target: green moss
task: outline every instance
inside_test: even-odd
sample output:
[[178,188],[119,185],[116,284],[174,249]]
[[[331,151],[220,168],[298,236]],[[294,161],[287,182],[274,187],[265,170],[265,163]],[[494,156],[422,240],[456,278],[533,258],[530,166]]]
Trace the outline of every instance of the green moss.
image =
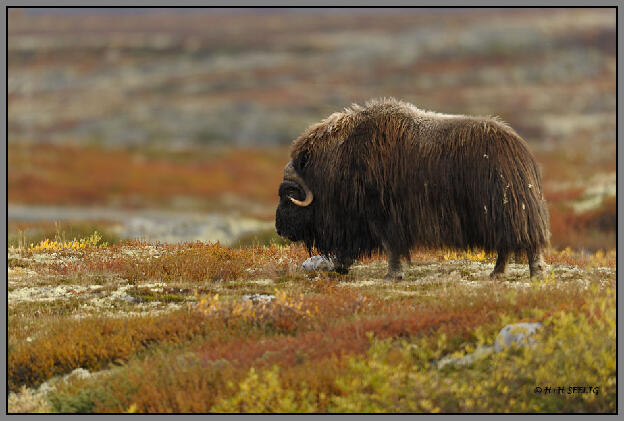
[[168,303],[183,302],[187,300],[187,296],[179,294],[168,293],[164,291],[162,292],[158,292],[154,291],[149,288],[136,288],[127,291],[128,294],[140,302],[159,302]]

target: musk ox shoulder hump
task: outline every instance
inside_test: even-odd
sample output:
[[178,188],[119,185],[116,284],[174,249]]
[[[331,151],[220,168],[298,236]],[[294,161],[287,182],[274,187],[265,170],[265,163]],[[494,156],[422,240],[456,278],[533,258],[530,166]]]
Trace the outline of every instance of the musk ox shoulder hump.
[[464,128],[468,126],[481,127],[485,130],[503,131],[518,136],[510,126],[497,116],[472,116],[461,114],[450,114],[421,109],[410,103],[391,98],[378,98],[366,102],[364,107],[354,103],[342,112],[337,112],[332,114],[324,120],[310,127],[308,135],[315,131],[316,136],[329,135],[338,136],[343,133],[350,133],[352,129],[366,120],[373,119],[379,122],[384,122],[394,125],[412,125],[418,128],[421,133],[425,133],[430,130],[438,130],[444,127],[459,127]]
[[390,98],[368,100],[364,106],[354,104],[340,112],[335,112],[323,120],[312,125],[294,141],[291,156],[296,161],[297,156],[304,151],[325,150],[341,143],[353,136],[357,131],[364,132],[374,136],[376,131],[382,131],[386,134],[383,138],[385,142],[408,138],[412,141],[427,143],[452,142],[460,139],[473,137],[477,134],[492,135],[494,139],[502,135],[524,143],[514,130],[497,116],[471,116],[460,114],[447,114],[421,109],[410,103]]

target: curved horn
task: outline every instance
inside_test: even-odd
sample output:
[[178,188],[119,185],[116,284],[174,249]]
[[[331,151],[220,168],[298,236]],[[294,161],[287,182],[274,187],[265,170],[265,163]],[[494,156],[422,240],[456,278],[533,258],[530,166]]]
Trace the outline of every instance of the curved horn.
[[303,207],[310,205],[313,199],[313,194],[299,174],[295,170],[291,160],[286,166],[284,170],[284,180],[289,180],[294,182],[300,186],[304,191],[306,196],[304,200],[300,201],[289,196],[289,198],[295,205]]

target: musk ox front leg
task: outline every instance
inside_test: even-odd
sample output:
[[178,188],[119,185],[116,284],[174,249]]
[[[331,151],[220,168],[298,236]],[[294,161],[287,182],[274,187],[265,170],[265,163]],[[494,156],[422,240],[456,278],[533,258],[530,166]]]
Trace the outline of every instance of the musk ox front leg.
[[530,273],[531,278],[535,277],[539,278],[543,278],[545,274],[546,268],[547,267],[543,257],[543,251],[540,249],[528,252],[529,267]]
[[340,274],[347,274],[349,271],[350,266],[353,264],[353,259],[349,258],[341,257],[337,257],[334,262],[334,271]]
[[386,280],[398,280],[403,279],[404,273],[402,272],[401,261],[401,253],[391,246],[391,242],[387,238],[385,229],[380,228],[381,224],[378,222],[372,222],[369,227],[374,236],[379,240],[387,256],[388,266],[388,271],[384,278]]
[[401,265],[400,258],[400,254],[392,251],[386,251],[387,255],[388,265],[388,271],[384,278],[384,279],[389,280],[399,280],[403,279],[404,275]]
[[503,277],[506,271],[509,256],[508,252],[503,250],[499,250],[497,259],[494,270],[490,273],[490,278],[496,278]]
[[391,248],[388,243],[384,241],[383,246],[387,255],[388,267],[388,271],[384,278],[384,279],[389,280],[398,280],[403,279],[404,275],[402,271],[401,263],[400,258],[401,258],[401,254]]

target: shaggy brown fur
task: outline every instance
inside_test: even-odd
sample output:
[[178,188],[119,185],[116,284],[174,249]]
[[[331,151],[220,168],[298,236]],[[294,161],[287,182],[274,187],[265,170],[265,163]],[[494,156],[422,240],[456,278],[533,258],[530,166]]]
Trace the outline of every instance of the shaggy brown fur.
[[549,219],[542,191],[539,169],[525,141],[512,129],[497,118],[442,114],[421,110],[410,104],[392,99],[369,101],[365,107],[355,105],[312,126],[294,141],[291,156],[294,168],[315,195],[311,206],[303,208],[281,201],[277,213],[277,227],[292,239],[303,240],[309,248],[315,247],[323,253],[335,256],[344,272],[354,259],[383,248],[389,255],[389,277],[400,277],[400,257],[409,257],[410,249],[418,245],[431,247],[474,248],[498,252],[499,258],[492,276],[504,273],[509,253],[528,253],[532,277],[543,271],[542,251],[549,242]]

